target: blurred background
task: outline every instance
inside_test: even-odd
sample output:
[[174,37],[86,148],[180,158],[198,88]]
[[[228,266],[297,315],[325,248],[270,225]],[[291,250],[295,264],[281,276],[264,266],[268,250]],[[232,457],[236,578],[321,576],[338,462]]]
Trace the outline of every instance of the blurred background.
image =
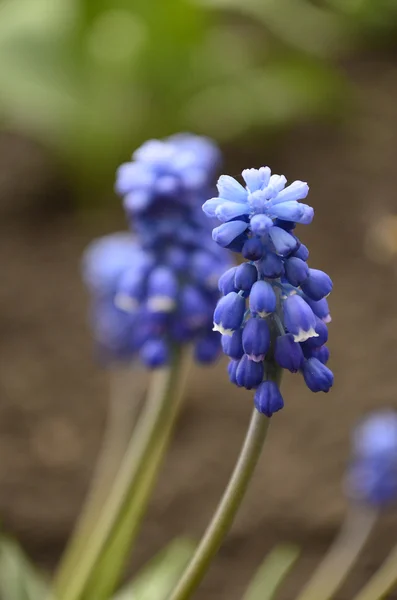
[[[284,378],[286,409],[273,420],[267,448],[243,508],[228,539],[197,598],[236,600],[267,550],[277,541],[294,541],[305,546],[299,573],[289,579],[283,593],[287,600],[334,537],[345,507],[341,482],[348,452],[350,428],[366,409],[397,405],[397,308],[396,304],[397,208],[397,1],[381,0],[0,0],[0,515],[4,528],[17,536],[34,560],[46,568],[54,568],[84,497],[104,426],[108,387],[107,374],[94,364],[90,334],[86,324],[87,301],[80,278],[80,253],[92,237],[125,227],[121,203],[113,193],[114,171],[145,139],[185,131],[213,136],[224,152],[224,171],[235,176],[245,167],[267,165],[288,178],[309,181],[316,217],[313,225],[300,233],[311,251],[311,266],[326,270],[334,280],[330,342],[336,384],[328,396],[309,394],[296,377]],[[194,371],[185,408],[131,565],[139,566],[177,534],[199,534],[211,514],[235,460],[251,410],[252,394],[229,385],[222,360],[215,368]],[[382,560],[397,535],[397,514],[385,515],[372,544],[339,598],[349,597]]]

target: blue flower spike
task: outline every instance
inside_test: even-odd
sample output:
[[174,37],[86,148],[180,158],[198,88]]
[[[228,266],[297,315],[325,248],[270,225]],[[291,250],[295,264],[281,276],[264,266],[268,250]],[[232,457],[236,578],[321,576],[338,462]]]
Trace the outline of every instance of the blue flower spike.
[[[107,236],[91,245],[86,252],[83,261],[83,276],[92,297],[91,322],[97,347],[105,362],[139,358],[147,368],[161,368],[170,361],[173,345],[193,343],[196,361],[206,364],[213,362],[221,352],[221,341],[218,334],[212,331],[213,312],[220,295],[217,285],[221,274],[232,266],[227,251],[212,243],[212,226],[201,210],[201,206],[214,186],[214,175],[219,163],[220,152],[210,139],[187,134],[178,134],[163,140],[150,140],[135,151],[131,161],[120,166],[116,178],[116,192],[122,197],[127,219],[134,232]],[[239,291],[234,284],[235,268],[223,277],[224,284],[219,283],[222,294]],[[225,326],[239,328],[241,324],[225,310]],[[250,289],[249,281],[243,276],[239,282],[248,293]],[[244,316],[245,299],[238,296],[242,308],[241,321]],[[233,242],[234,235],[227,237]]]
[[232,359],[228,368],[230,381],[236,385],[256,390],[254,402],[258,411],[269,417],[285,406],[278,386],[269,375],[279,368],[301,373],[308,388],[314,392],[328,392],[333,384],[333,373],[327,366],[329,357],[327,325],[331,318],[326,298],[332,289],[332,282],[327,274],[308,265],[309,251],[296,235],[296,225],[310,225],[314,216],[313,208],[302,201],[309,194],[309,186],[304,181],[295,181],[288,185],[284,175],[272,174],[269,166],[256,169],[245,169],[242,173],[243,185],[230,176],[222,175],[217,182],[218,196],[207,200],[203,206],[204,213],[211,218],[217,218],[220,223],[213,231],[213,239],[222,247],[240,253],[245,262],[220,276],[219,289],[224,297],[219,301],[214,314],[214,330],[222,333],[222,346],[224,353]]
[[385,409],[374,412],[365,417],[354,429],[352,439],[352,458],[348,466],[345,486],[347,494],[354,501],[363,503],[376,509],[382,509],[397,503],[397,413],[393,410]]

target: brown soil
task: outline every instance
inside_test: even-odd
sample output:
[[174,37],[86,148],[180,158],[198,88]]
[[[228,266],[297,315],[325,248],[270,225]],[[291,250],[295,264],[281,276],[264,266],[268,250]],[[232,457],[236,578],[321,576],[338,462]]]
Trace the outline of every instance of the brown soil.
[[[312,203],[316,209],[315,224],[301,233],[313,256],[312,266],[324,268],[334,279],[330,341],[336,385],[329,395],[310,395],[298,376],[287,376],[283,385],[286,409],[273,419],[267,447],[240,514],[207,579],[197,595],[197,600],[238,599],[257,565],[276,541],[296,541],[304,547],[302,560],[279,597],[288,600],[334,537],[346,507],[340,485],[348,453],[350,428],[363,411],[390,405],[396,407],[397,280],[391,264],[376,265],[364,251],[367,231],[380,214],[397,211],[397,101],[397,69],[386,60],[368,60],[355,67],[350,76],[357,92],[356,104],[347,122],[334,126],[305,125],[285,139],[276,156],[257,156],[255,163],[268,162],[289,176],[310,181]],[[102,215],[87,222],[63,215],[41,218],[36,199],[54,192],[54,178],[43,151],[8,135],[1,140],[0,190],[2,219],[0,243],[0,349],[2,358],[0,368],[0,513],[6,529],[18,536],[33,558],[43,565],[54,567],[81,504],[99,445],[104,421],[108,378],[92,361],[90,336],[85,324],[86,300],[79,276],[79,257],[86,243],[94,236],[123,226],[122,215]],[[139,566],[175,535],[201,533],[217,502],[242,442],[252,403],[252,394],[234,388],[227,382],[224,363],[209,370],[194,370],[186,404],[141,535],[133,565]],[[347,600],[381,561],[396,539],[397,514],[384,515],[370,546],[338,598]]]

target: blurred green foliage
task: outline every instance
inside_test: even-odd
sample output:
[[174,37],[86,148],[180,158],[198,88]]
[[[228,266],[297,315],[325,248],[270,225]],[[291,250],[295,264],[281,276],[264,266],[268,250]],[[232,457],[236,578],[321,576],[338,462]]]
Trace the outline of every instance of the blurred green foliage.
[[346,93],[344,80],[331,61],[347,52],[369,31],[383,34],[396,22],[397,4],[394,0],[329,0],[314,2],[302,0],[0,0],[0,122],[2,127],[20,131],[43,142],[68,169],[70,176],[87,201],[93,203],[110,192],[117,164],[145,139],[185,130],[211,135],[221,141],[237,141],[241,135],[267,127],[284,126],[311,115],[330,113]]

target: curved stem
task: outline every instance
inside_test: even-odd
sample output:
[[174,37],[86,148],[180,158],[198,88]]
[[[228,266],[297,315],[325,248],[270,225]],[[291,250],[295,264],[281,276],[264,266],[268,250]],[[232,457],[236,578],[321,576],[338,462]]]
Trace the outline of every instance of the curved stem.
[[[181,368],[182,351],[178,348],[175,352],[171,368],[165,369],[160,369],[154,373],[147,400],[143,409],[143,413],[139,420],[109,494],[95,528],[87,542],[79,563],[75,565],[72,577],[62,585],[62,563],[58,575],[55,580],[55,597],[59,600],[79,600],[83,595],[85,587],[93,572],[97,562],[110,537],[120,515],[127,503],[135,493],[139,494],[139,482],[142,475],[150,464],[153,450],[157,445],[157,441],[163,427],[170,415],[177,415],[170,408],[175,405],[179,405],[180,399],[181,382],[180,373],[186,371]],[[189,354],[185,351],[185,357]]]
[[139,403],[138,394],[144,393],[141,385],[137,388],[134,378],[136,372],[131,365],[126,368],[114,368],[109,371],[109,399],[106,424],[102,443],[95,467],[93,476],[87,496],[62,560],[62,569],[59,573],[59,585],[63,585],[73,574],[75,565],[79,562],[88,538],[95,526],[101,510],[130,440]]
[[336,539],[323,560],[308,583],[295,600],[329,600],[340,587],[346,578],[364,546],[376,522],[378,514],[375,510],[360,506],[353,506],[348,514]]
[[239,457],[231,478],[218,507],[191,561],[172,594],[169,600],[187,600],[198,586],[206,573],[224,538],[228,532],[244,496],[261,453],[268,429],[269,419],[265,417],[254,409],[247,434]]
[[382,600],[387,597],[387,594],[397,587],[397,545],[391,552],[384,563],[354,599],[355,600]]

